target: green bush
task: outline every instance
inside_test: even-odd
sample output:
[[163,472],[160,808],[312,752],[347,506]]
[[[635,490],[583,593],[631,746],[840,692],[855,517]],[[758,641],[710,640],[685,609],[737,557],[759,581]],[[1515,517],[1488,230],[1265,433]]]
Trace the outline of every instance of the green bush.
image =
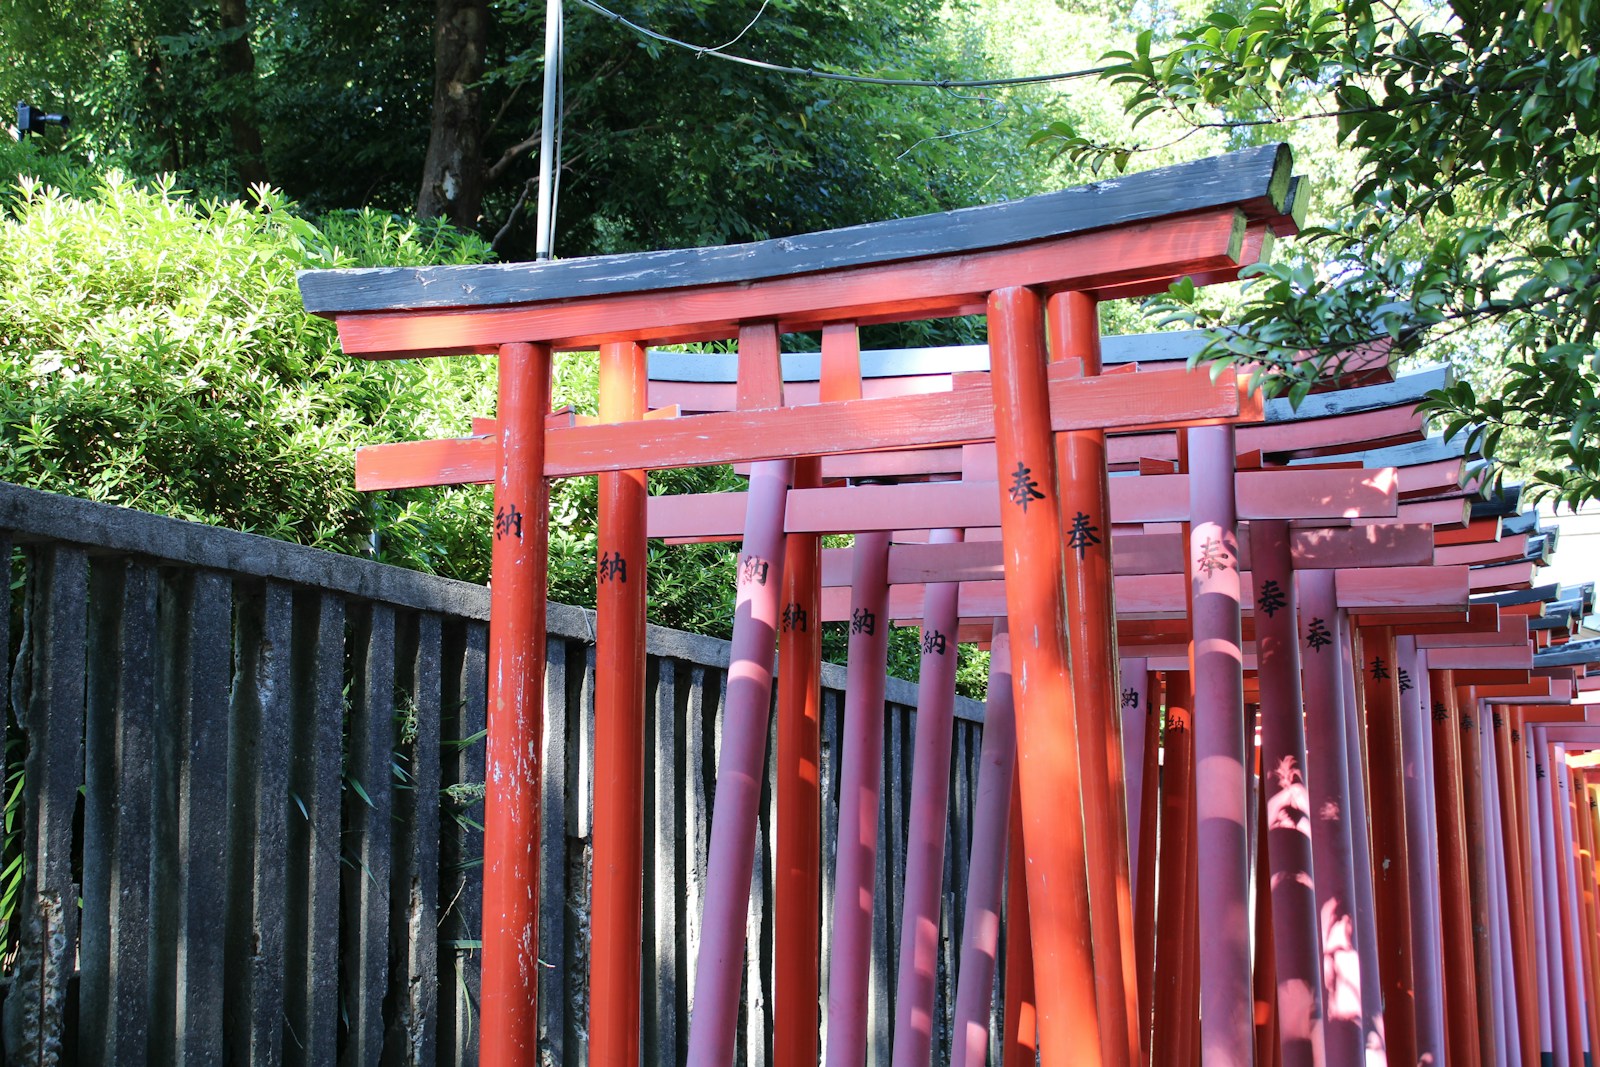
[[[352,479],[353,445],[390,436],[419,416],[438,369],[358,363],[340,353],[331,325],[303,313],[293,280],[296,269],[377,261],[484,258],[482,242],[443,231],[423,232],[368,213],[340,219],[329,229],[347,243],[341,246],[268,193],[260,211],[235,203],[193,203],[164,183],[146,189],[112,172],[97,181],[91,196],[71,196],[26,176],[0,219],[0,477],[23,484],[347,551],[360,551],[370,536],[375,510],[357,497]],[[470,376],[473,367],[445,372]]]
[[[0,197],[0,480],[229,527],[477,582],[489,577],[490,492],[481,485],[358,494],[352,461],[358,445],[465,434],[473,417],[495,411],[495,377],[492,357],[363,362],[343,355],[331,323],[304,313],[294,277],[303,268],[484,262],[491,252],[482,240],[439,223],[422,225],[373,211],[344,211],[309,221],[271,191],[258,191],[260,207],[190,198],[165,181],[151,184],[59,166],[27,147],[0,143],[0,172],[21,175]],[[734,545],[668,546],[656,543],[649,556],[649,618],[659,624],[724,638],[730,633],[734,594]],[[559,480],[552,487],[549,596],[565,603],[594,604],[597,496],[593,477]],[[552,400],[592,414],[598,392],[595,354],[576,352],[557,357]],[[651,473],[651,493],[693,493],[743,488],[729,466]],[[896,630],[891,670],[916,678],[917,633]],[[965,655],[960,691],[981,694],[981,667]]]
[[[331,323],[303,312],[294,273],[306,268],[480,262],[491,257],[484,241],[441,224],[420,224],[373,211],[340,211],[309,222],[273,192],[262,191],[260,210],[235,202],[197,201],[164,182],[149,185],[69,167],[22,144],[0,143],[0,172],[20,175],[0,196],[0,480],[245,530],[482,583],[489,573],[489,490],[474,486],[361,494],[354,487],[353,458],[358,444],[466,434],[472,417],[495,411],[494,360],[486,356],[368,363],[344,356]],[[725,635],[731,614],[733,565],[725,547],[659,549],[652,556],[651,618],[665,624]],[[596,497],[594,478],[558,481],[553,488],[551,596],[571,603],[593,603]],[[593,412],[598,368],[592,352],[558,356],[552,401]],[[682,492],[734,487],[731,468],[653,475],[654,489]]]

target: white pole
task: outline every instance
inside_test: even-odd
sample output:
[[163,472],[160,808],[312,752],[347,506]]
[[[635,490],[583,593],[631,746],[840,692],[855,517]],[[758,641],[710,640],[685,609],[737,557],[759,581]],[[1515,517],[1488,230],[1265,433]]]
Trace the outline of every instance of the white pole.
[[563,13],[561,0],[547,0],[545,54],[536,231],[536,260],[552,259],[553,241],[553,180],[557,111],[559,107],[557,92],[561,63],[561,46]]

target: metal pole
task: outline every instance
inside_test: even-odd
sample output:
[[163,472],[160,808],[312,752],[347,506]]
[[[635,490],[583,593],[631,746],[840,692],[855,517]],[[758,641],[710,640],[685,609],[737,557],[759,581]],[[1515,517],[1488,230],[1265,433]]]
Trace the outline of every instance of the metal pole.
[[544,418],[548,408],[551,358],[546,345],[506,344],[499,349],[498,429],[501,462],[494,487],[495,524],[492,545],[484,860],[483,953],[481,975],[482,1024],[480,1054],[484,1062],[517,1067],[534,1067],[538,1061],[538,912],[541,772],[539,760],[543,728],[548,514],[544,459]]
[[[598,528],[592,888],[591,901],[590,1063],[598,1067],[637,1067],[639,1061],[645,746],[646,473],[641,470],[602,473],[598,479]],[[602,422],[636,421],[645,415],[647,375],[644,347],[630,341],[599,346],[599,416]]]
[[548,260],[553,256],[554,156],[556,148],[558,111],[560,107],[558,90],[563,59],[564,22],[562,0],[547,0],[543,97],[541,116],[540,156],[535,245],[537,260]]

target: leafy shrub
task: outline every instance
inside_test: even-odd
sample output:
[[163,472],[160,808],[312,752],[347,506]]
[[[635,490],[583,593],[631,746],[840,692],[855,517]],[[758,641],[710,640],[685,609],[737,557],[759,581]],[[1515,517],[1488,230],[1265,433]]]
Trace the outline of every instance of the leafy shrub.
[[[354,488],[353,457],[358,444],[466,434],[472,417],[495,411],[495,372],[490,356],[366,363],[342,354],[332,324],[303,312],[294,272],[310,268],[483,262],[491,256],[484,241],[440,223],[421,224],[374,211],[340,211],[309,222],[272,191],[260,191],[260,210],[234,202],[195,201],[164,181],[150,185],[64,166],[24,145],[0,141],[0,170],[20,175],[0,200],[0,480],[245,530],[481,583],[488,578],[490,492],[473,486],[362,494]],[[664,624],[725,636],[732,614],[732,558],[723,546],[660,548],[652,553],[651,618]],[[551,597],[568,603],[593,603],[597,499],[593,477],[555,482],[552,503]],[[591,352],[557,357],[552,402],[594,411],[598,363]],[[652,475],[655,491],[685,492],[734,487],[731,468]]]

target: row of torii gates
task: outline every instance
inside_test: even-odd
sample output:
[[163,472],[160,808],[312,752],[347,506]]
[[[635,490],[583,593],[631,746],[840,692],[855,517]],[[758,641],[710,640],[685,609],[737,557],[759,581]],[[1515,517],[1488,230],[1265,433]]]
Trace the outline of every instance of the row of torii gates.
[[[1414,405],[1443,372],[1390,380],[1382,348],[1350,354],[1341,379],[1294,410],[1250,395],[1240,377],[1184,368],[1185,335],[1100,339],[1097,303],[1164,291],[1173,280],[1228,281],[1298,227],[1289,151],[1271,146],[999,205],[745,245],[534,264],[310,272],[300,281],[308,309],[335,318],[345,350],[371,359],[497,351],[500,410],[465,439],[368,447],[357,460],[363,489],[491,481],[495,491],[480,1049],[484,1064],[536,1064],[538,810],[549,478],[600,474],[589,1063],[633,1067],[639,1059],[646,538],[743,540],[687,1062],[731,1065],[776,651],[776,1062],[783,1066],[863,1063],[888,624],[920,624],[922,649],[893,1046],[896,1066],[929,1063],[957,644],[974,641],[992,651],[951,1060],[984,1064],[1003,915],[1005,1064],[1364,1064],[1581,1062],[1600,1032],[1600,928],[1594,862],[1600,731],[1585,718],[1600,681],[1584,675],[1600,648],[1567,641],[1594,595],[1532,585],[1556,538],[1506,496],[1479,500],[1461,440],[1427,439]],[[818,673],[823,620],[847,621],[850,633],[833,927],[821,931]],[[987,348],[862,354],[859,325],[986,313]],[[599,347],[599,418],[548,410],[552,353]],[[748,463],[748,493],[648,498],[647,469]],[[647,355],[645,345],[731,338],[736,357]],[[781,334],[820,330],[821,356],[784,361]],[[829,948],[825,1049],[819,1015],[822,937]],[[852,548],[820,550],[823,533],[854,533]]]

